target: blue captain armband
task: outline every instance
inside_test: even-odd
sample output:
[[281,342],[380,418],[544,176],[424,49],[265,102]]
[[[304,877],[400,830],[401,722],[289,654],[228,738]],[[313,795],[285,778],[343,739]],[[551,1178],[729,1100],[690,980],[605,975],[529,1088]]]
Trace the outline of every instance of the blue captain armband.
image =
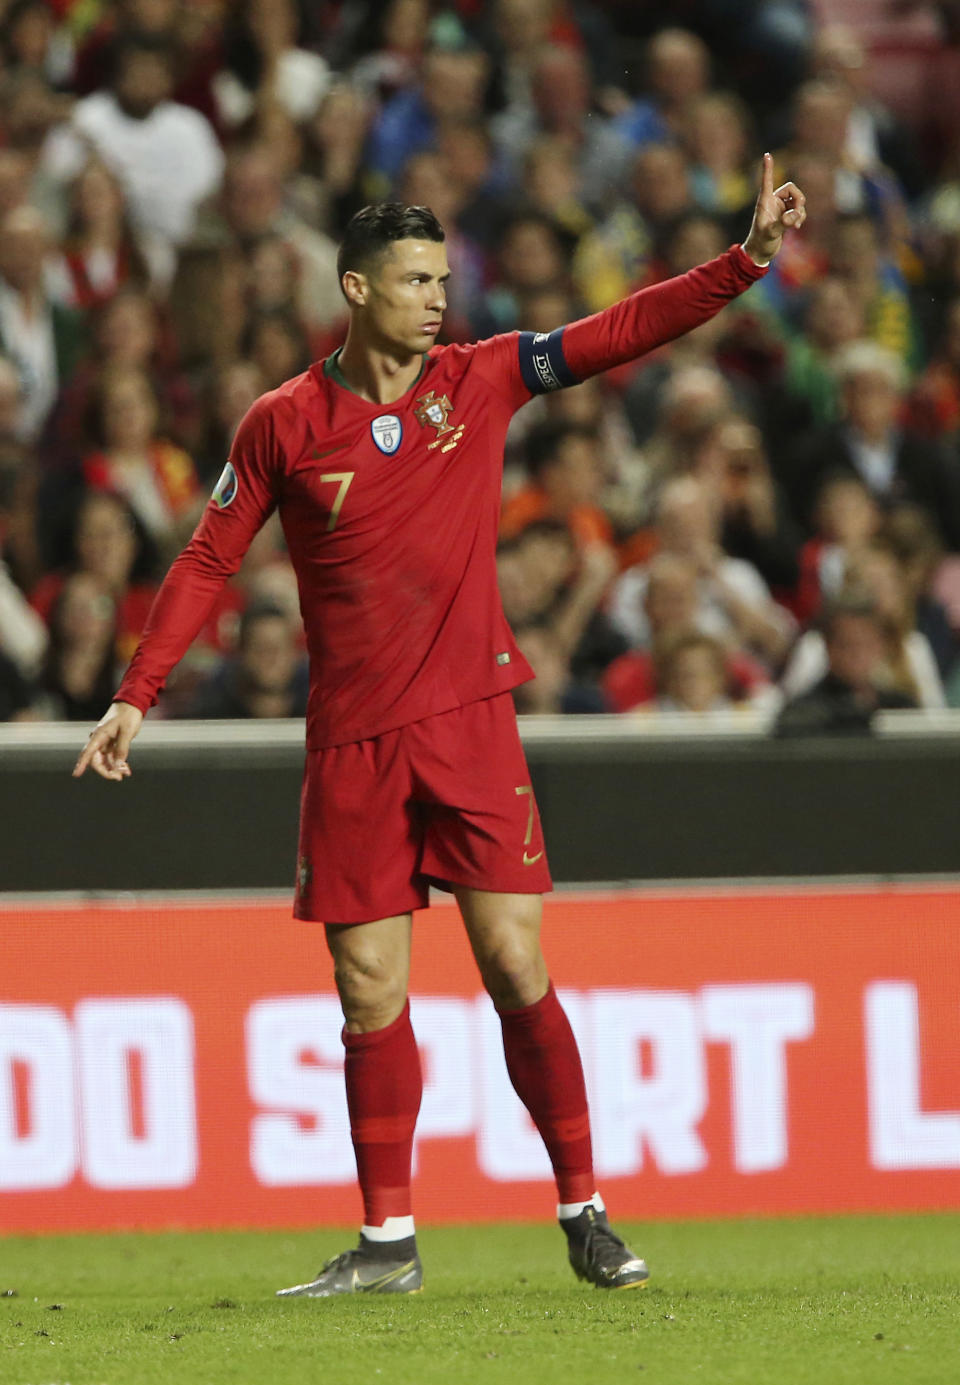
[[518,340],[519,361],[523,381],[532,395],[542,394],[581,383],[570,370],[564,356],[562,342],[564,327],[548,333],[520,332]]

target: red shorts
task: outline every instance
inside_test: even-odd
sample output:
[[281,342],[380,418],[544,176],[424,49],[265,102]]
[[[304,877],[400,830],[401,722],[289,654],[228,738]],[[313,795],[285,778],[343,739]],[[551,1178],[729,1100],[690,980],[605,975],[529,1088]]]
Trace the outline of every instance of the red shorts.
[[367,922],[426,907],[430,884],[448,888],[455,885],[506,893],[541,893],[552,889],[540,823],[510,696],[508,692],[416,722],[375,738],[307,753],[302,794],[295,917],[335,923]]

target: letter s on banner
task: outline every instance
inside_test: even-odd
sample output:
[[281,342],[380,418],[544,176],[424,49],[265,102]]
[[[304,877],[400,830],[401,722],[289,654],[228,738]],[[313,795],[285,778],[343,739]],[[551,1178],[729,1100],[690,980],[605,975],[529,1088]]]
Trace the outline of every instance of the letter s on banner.
[[322,1185],[351,1183],[356,1175],[343,1083],[342,1015],[337,997],[312,996],[265,999],[250,1007],[246,1019],[248,1083],[253,1100],[269,1111],[255,1116],[250,1131],[250,1162],[256,1178],[266,1186]]

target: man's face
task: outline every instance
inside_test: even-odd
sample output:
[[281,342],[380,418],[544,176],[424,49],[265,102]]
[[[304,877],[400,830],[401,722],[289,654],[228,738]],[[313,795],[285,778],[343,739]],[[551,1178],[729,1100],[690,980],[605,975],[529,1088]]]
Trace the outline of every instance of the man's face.
[[172,88],[172,77],[168,63],[161,55],[143,51],[128,54],[117,77],[116,96],[124,111],[133,118],[144,119],[163,101],[169,98]]
[[872,440],[880,440],[894,426],[900,403],[899,393],[886,375],[879,371],[865,371],[848,379],[843,389],[843,399],[848,419],[854,428]]
[[445,245],[441,242],[415,239],[407,239],[393,243],[369,273],[353,275],[353,285],[360,299],[350,298],[360,309],[370,330],[372,345],[410,355],[427,351],[433,345],[441,326],[446,304],[445,287],[449,274]]
[[279,693],[288,688],[296,667],[297,655],[290,629],[284,617],[269,615],[256,620],[249,629],[240,656],[240,661],[248,683],[255,691],[263,693]]
[[669,631],[679,630],[695,625],[697,606],[697,589],[695,572],[692,567],[680,569],[678,565],[677,569],[652,572],[648,583],[644,604],[648,621],[653,633],[660,636]]

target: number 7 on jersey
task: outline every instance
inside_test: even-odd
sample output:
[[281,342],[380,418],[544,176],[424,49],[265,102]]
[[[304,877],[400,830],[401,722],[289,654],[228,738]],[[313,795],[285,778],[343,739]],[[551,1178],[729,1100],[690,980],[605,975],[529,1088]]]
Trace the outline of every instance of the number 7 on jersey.
[[342,506],[351,483],[355,476],[355,472],[321,474],[320,483],[338,483],[339,487],[337,494],[331,509],[327,525],[327,532],[333,531],[337,523]]

